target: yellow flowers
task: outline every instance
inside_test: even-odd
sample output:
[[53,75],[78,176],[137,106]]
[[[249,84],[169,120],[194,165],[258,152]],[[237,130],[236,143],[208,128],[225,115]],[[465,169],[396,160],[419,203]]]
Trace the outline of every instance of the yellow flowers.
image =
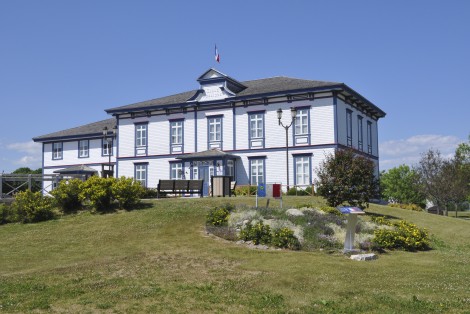
[[373,241],[383,248],[392,249],[403,249],[409,251],[424,250],[429,248],[428,232],[424,229],[420,229],[415,224],[407,222],[403,220],[393,223],[385,219],[385,217],[377,217],[372,220],[377,223],[394,227],[394,230],[384,229],[378,229],[374,231],[374,239]]

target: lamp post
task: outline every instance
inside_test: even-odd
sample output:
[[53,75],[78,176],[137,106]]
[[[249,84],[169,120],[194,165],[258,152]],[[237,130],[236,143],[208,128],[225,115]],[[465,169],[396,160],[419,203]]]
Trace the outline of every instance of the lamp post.
[[284,125],[281,120],[282,116],[282,109],[280,107],[277,111],[277,116],[279,125],[280,125],[285,129],[286,135],[286,160],[287,180],[287,190],[288,192],[290,187],[289,184],[289,171],[288,152],[289,148],[288,141],[288,130],[292,125],[296,119],[297,114],[297,110],[293,107],[291,107],[291,121],[289,125]]
[[106,143],[107,141],[108,155],[108,172],[107,177],[114,176],[114,172],[111,168],[111,155],[113,147],[112,146],[113,141],[116,137],[117,131],[117,126],[115,125],[112,130],[112,133],[109,137],[108,133],[108,129],[106,125],[103,129],[103,138]]

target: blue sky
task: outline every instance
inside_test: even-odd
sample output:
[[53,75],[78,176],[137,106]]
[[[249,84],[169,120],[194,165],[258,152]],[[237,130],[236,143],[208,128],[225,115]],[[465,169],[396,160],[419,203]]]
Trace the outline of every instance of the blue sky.
[[[452,155],[458,143],[466,141],[470,132],[470,106],[467,94],[470,84],[470,1],[274,1],[144,1],[92,0],[68,1],[2,0],[0,8],[0,171],[10,172],[19,167],[37,168],[41,166],[41,145],[31,142],[33,137],[108,118],[104,109],[128,104],[198,88],[196,78],[212,66],[240,81],[276,76],[287,76],[306,79],[344,82],[385,111],[388,115],[379,121],[379,137],[381,168],[386,169],[405,163],[411,165],[419,161],[420,154],[431,148],[439,149],[445,155]],[[215,64],[213,49],[216,42],[221,56],[221,64]]]

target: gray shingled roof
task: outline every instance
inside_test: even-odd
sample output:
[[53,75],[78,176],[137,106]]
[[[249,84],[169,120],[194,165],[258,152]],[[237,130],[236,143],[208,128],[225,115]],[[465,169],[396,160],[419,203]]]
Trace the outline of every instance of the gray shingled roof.
[[110,131],[116,125],[116,121],[115,117],[110,119],[104,120],[80,126],[40,136],[33,138],[33,141],[38,142],[51,141],[49,140],[59,139],[74,138],[78,137],[101,136],[105,125]]
[[[342,83],[322,81],[307,80],[285,77],[275,77],[241,82],[239,82],[248,87],[237,94],[236,97],[246,97],[274,93],[284,93],[289,91],[320,88],[323,87],[331,87],[341,85]],[[114,108],[106,109],[106,112],[111,113],[118,111],[139,109],[185,103],[190,98],[198,91],[196,90],[189,91],[164,97]]]

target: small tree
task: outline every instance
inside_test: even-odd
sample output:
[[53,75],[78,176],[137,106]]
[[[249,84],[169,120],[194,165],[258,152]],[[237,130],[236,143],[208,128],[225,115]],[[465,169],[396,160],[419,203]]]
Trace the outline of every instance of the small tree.
[[458,204],[464,201],[468,196],[470,192],[469,179],[470,181],[470,169],[462,161],[462,159],[457,157],[449,160],[442,158],[439,151],[431,149],[423,155],[416,169],[419,174],[420,184],[423,194],[436,205],[444,208],[446,216],[448,206],[453,205],[456,209]]
[[327,199],[328,205],[334,207],[347,202],[349,205],[363,207],[368,205],[369,200],[377,195],[378,189],[378,182],[375,176],[375,166],[373,161],[363,156],[357,154],[351,149],[345,150],[338,150],[333,154],[328,155],[321,164],[318,170],[318,180],[316,180],[319,194]]
[[382,172],[380,178],[380,183],[382,194],[386,199],[403,204],[414,204],[423,205],[425,202],[425,197],[421,192],[417,184],[419,180],[419,177],[417,172],[406,165],[400,165],[400,166],[390,169],[386,172]]

